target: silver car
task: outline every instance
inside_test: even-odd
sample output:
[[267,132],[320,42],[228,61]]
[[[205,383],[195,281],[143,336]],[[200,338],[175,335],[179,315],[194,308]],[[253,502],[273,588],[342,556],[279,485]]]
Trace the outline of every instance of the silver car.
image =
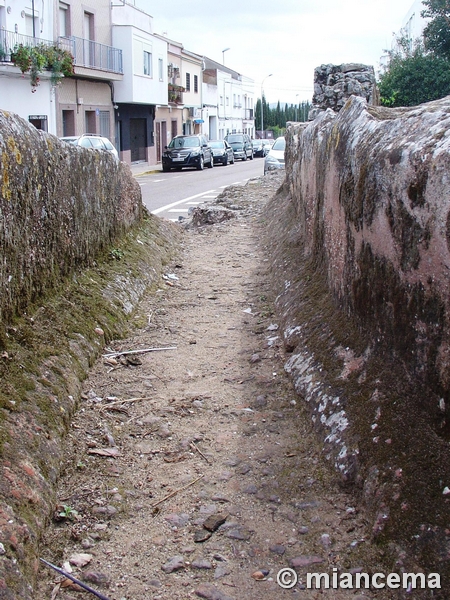
[[264,163],[264,176],[270,171],[285,168],[285,148],[286,142],[284,137],[278,137],[272,147],[268,154],[266,155]]
[[119,158],[118,153],[116,149],[113,145],[108,138],[95,134],[84,134],[80,136],[69,136],[61,137],[60,139],[69,143],[73,145],[91,149],[97,149],[107,151],[111,153],[115,158],[118,162]]

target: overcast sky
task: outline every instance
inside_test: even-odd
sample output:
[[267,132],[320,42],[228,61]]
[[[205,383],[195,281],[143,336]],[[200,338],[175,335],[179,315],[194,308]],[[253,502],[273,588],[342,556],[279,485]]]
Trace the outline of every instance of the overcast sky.
[[[266,99],[270,102],[284,102],[293,103],[312,99],[314,70],[320,64],[354,62],[373,65],[377,72],[382,51],[390,47],[394,32],[398,32],[414,0],[230,0],[203,2],[192,2],[188,0],[135,0],[135,4],[153,16],[153,33],[163,34],[180,43],[187,49],[222,63],[255,81],[255,96],[260,98],[262,82]],[[231,48],[223,53],[224,48]]]

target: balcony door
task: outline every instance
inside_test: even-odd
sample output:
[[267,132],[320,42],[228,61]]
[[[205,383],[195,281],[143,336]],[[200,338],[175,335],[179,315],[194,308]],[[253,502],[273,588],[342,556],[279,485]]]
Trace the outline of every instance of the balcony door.
[[84,16],[83,25],[84,65],[95,66],[95,61],[94,36],[94,15],[85,11]]

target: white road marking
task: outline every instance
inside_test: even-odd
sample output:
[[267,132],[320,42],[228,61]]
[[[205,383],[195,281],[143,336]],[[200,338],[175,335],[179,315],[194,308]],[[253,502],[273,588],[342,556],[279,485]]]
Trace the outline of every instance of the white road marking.
[[176,209],[171,209],[167,211],[171,213],[186,212],[186,213],[190,210],[188,209],[184,209],[180,208],[178,209],[174,208]]
[[152,214],[158,214],[167,210],[174,207],[187,202],[194,199],[194,198],[198,198],[207,194],[214,192],[214,190],[209,190],[202,193],[197,194],[183,199],[164,206],[159,208],[152,211]]

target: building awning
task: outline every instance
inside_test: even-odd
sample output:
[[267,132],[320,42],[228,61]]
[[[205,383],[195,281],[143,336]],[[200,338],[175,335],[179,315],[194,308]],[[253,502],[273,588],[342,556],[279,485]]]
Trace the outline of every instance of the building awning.
[[194,123],[197,124],[205,123],[204,122],[204,120],[202,119],[194,119]]

